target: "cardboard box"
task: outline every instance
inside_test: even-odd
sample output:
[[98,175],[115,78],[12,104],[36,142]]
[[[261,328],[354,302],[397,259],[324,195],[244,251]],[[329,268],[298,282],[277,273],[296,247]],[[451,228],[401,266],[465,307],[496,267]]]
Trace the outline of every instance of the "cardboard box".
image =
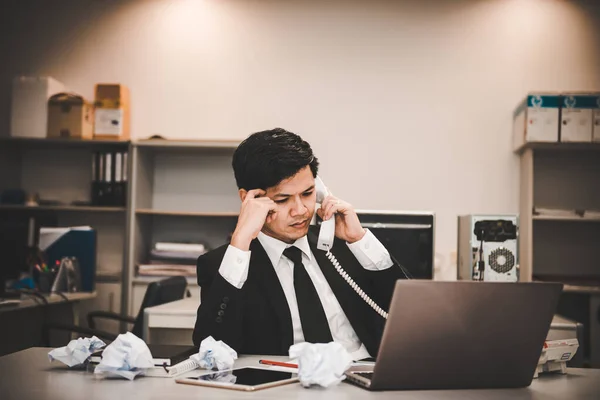
[[45,138],[47,134],[48,112],[48,101],[51,96],[57,93],[65,91],[64,85],[60,82],[50,77],[38,76],[18,76],[13,79],[12,86],[11,113],[10,134],[14,137],[26,137]]
[[596,142],[600,142],[600,93],[596,93],[594,94],[595,98],[595,107],[593,111],[593,118],[592,137],[592,141]]
[[48,130],[47,137],[53,137],[92,139],[93,133],[94,110],[93,105],[85,100],[82,96],[70,93],[58,93],[50,98],[48,102]]
[[513,145],[516,150],[528,142],[558,142],[559,138],[559,113],[560,97],[559,93],[529,93],[516,109],[513,114]]
[[97,84],[95,88],[95,109],[94,138],[118,139],[123,140],[130,138],[130,97],[128,88],[121,84]]
[[590,93],[565,93],[561,95],[561,125],[560,138],[561,142],[591,142],[592,138],[593,112],[596,106],[596,96]]

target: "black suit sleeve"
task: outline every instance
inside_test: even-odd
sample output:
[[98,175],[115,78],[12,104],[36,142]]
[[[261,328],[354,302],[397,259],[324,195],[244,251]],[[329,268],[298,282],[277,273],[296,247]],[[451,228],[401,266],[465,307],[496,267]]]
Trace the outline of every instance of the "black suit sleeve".
[[386,311],[389,311],[389,307],[397,280],[406,278],[402,272],[401,267],[394,263],[390,268],[378,271],[366,271],[367,275],[371,282],[373,289],[373,300]]
[[406,277],[402,271],[400,266],[395,263],[390,267],[384,270],[372,271],[364,269],[356,259],[351,251],[344,242],[340,240],[340,244],[337,243],[333,246],[343,247],[344,251],[347,251],[348,256],[355,260],[361,270],[369,283],[368,286],[369,288],[368,293],[373,300],[381,307],[388,312],[394,290],[397,279],[406,279]]
[[197,275],[201,296],[201,303],[198,309],[196,322],[193,335],[193,342],[197,347],[206,337],[211,336],[216,340],[221,340],[238,352],[241,348],[243,341],[243,290],[235,287],[225,280],[218,271],[227,247],[223,246],[197,258]]

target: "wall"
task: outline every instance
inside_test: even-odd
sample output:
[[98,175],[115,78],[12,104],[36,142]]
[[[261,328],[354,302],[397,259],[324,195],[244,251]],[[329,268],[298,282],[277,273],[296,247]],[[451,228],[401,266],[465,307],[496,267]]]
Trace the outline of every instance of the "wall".
[[157,0],[137,1],[97,0],[31,1],[4,0],[0,6],[0,55],[0,134],[7,133],[11,77],[17,74],[48,74],[64,82],[69,88],[91,98],[96,82],[123,82],[132,89],[132,134],[140,139],[157,133],[170,138],[242,138],[253,131],[279,126],[302,134],[313,146],[322,163],[321,175],[335,194],[364,209],[431,210],[437,212],[438,279],[454,278],[452,255],[456,244],[456,215],[467,213],[516,213],[518,208],[518,159],[511,151],[511,112],[527,90],[600,90],[599,11],[592,1],[512,0],[478,1],[339,1]]

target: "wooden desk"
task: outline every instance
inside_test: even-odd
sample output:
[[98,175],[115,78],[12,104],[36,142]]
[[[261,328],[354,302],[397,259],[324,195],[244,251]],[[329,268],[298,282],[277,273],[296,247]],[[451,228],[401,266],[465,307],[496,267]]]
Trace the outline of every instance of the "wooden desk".
[[[488,400],[503,399],[600,399],[600,370],[590,369],[568,369],[568,375],[543,375],[526,388],[516,389],[433,391],[399,391],[371,392],[344,382],[328,389],[316,387],[304,388],[298,383],[249,393],[223,389],[198,387],[189,385],[177,384],[173,378],[161,378],[139,377],[132,381],[121,379],[98,379],[93,373],[82,370],[71,370],[60,362],[49,363],[47,355],[51,348],[33,348],[8,355],[0,358],[0,386],[3,400],[22,399],[48,400],[53,399],[63,400],[92,398],[96,400],[129,399],[148,398],[166,400],[185,399],[277,399],[337,400],[377,398],[381,400],[394,399],[484,399]],[[236,367],[258,365],[259,356],[246,356],[237,360]],[[286,357],[275,357],[285,361]],[[195,373],[203,373],[201,369]]]
[[[44,297],[47,303],[41,299],[24,295],[18,305],[0,306],[0,356],[34,346],[43,345],[42,330],[43,324],[47,322],[56,322],[72,324],[77,324],[77,307],[80,302],[97,297],[95,292],[83,293],[64,293],[65,297],[55,294]],[[69,333],[63,332],[52,333],[51,339],[64,341]]]

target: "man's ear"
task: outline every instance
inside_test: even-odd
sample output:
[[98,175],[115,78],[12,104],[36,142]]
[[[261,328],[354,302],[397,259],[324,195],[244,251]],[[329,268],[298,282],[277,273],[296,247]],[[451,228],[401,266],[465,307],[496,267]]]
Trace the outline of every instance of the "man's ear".
[[240,199],[243,202],[245,199],[247,195],[248,191],[244,189],[239,189],[238,192]]

